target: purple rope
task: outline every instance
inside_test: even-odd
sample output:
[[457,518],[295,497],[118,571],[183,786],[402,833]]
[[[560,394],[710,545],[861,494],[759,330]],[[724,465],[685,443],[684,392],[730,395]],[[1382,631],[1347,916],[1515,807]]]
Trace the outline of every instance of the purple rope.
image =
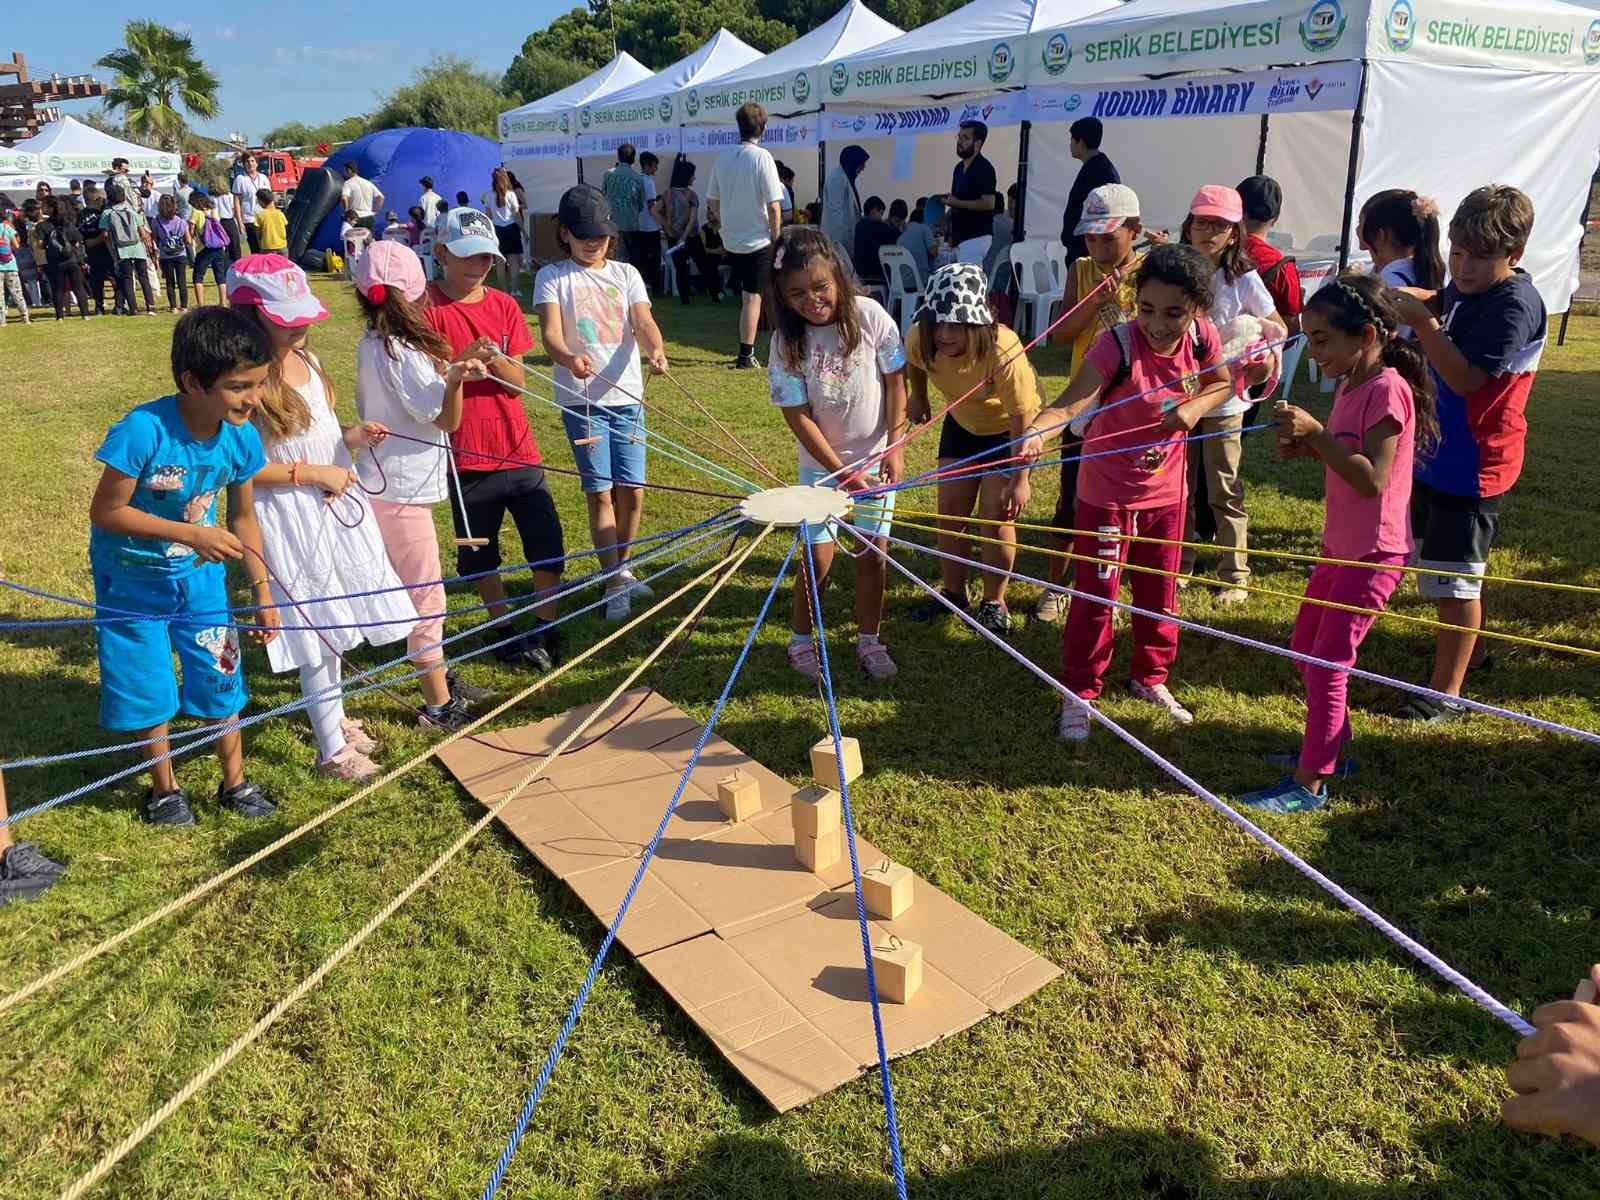
[[868,539],[863,539],[887,564],[922,588],[986,639],[1073,703],[1083,705],[1087,714],[1254,840],[1292,866],[1297,872],[1355,914],[1521,1036],[1530,1036],[1535,1029],[1521,1016],[1360,900],[1316,869],[1087,701],[1082,700],[1057,680],[895,560]]

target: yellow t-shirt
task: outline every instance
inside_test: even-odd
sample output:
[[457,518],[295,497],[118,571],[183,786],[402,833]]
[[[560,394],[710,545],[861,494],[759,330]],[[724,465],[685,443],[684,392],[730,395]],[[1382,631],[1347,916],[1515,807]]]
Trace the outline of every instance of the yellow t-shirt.
[[262,251],[281,251],[287,249],[286,218],[282,210],[275,206],[270,208],[260,208],[257,212],[256,222],[259,242]]
[[[1096,299],[1097,319],[1086,326],[1073,343],[1070,374],[1075,374],[1095,340],[1115,326],[1134,319],[1137,313],[1137,302],[1134,275],[1144,258],[1144,253],[1136,254],[1124,272],[1123,281],[1114,294],[1101,293]],[[1081,298],[1101,283],[1107,274],[1089,256],[1082,256],[1072,262],[1077,297]]]
[[[1031,421],[1043,406],[1037,376],[1023,351],[1019,336],[1008,327],[996,325],[996,358],[1001,365],[993,380],[951,410],[951,415],[964,430],[979,437],[1008,433],[1013,415]],[[908,365],[925,372],[947,402],[960,398],[995,370],[996,362],[979,362],[970,354],[959,360],[931,353],[931,364],[923,356],[921,330],[914,330],[907,342]]]

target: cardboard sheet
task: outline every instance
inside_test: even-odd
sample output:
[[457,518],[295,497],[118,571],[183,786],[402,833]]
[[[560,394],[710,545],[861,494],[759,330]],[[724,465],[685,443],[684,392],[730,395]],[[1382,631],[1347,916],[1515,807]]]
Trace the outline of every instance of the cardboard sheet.
[[[795,862],[789,804],[796,787],[718,737],[710,738],[667,826],[617,939],[699,1026],[726,1060],[779,1112],[799,1106],[875,1067],[876,1055],[848,853],[832,868],[815,875]],[[644,693],[625,695],[501,815],[502,824],[609,926],[686,768],[703,725],[652,693],[620,727],[612,729]],[[894,934],[924,947],[924,985],[908,1005],[881,1004],[889,1055],[909,1054],[1018,1003],[1062,972],[918,877],[913,906],[894,921],[869,920],[874,945]],[[501,798],[592,711],[591,705],[530,725],[456,742],[439,756],[462,784],[486,807]],[[742,823],[725,820],[716,801],[716,784],[737,770],[759,782],[763,811]],[[886,856],[858,837],[858,853],[863,869]]]

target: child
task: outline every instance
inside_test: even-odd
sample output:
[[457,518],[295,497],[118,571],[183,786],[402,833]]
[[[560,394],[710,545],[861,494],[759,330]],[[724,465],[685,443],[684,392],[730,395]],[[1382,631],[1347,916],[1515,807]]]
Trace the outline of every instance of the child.
[[[1103,334],[1134,319],[1136,312],[1135,277],[1144,255],[1134,249],[1142,231],[1140,202],[1134,189],[1121,184],[1109,184],[1094,189],[1087,195],[1074,236],[1083,238],[1088,254],[1074,260],[1065,285],[1063,303],[1068,311],[1097,287],[1101,288],[1094,302],[1071,313],[1056,328],[1051,341],[1073,347],[1069,375],[1077,374],[1094,342]],[[1060,455],[1073,461],[1062,462],[1060,490],[1052,524],[1058,530],[1072,530],[1083,439],[1063,430]],[[1063,593],[1046,590],[1039,600],[1034,613],[1038,619],[1058,625],[1065,617],[1069,600]],[[1069,560],[1052,556],[1047,563],[1047,579],[1058,586],[1065,580]],[[1072,536],[1064,532],[1051,535],[1051,546],[1060,552],[1071,549]]]
[[482,351],[469,350],[442,371],[442,363],[452,357],[445,339],[430,326],[417,306],[427,292],[421,264],[412,249],[393,243],[379,243],[354,266],[354,284],[368,329],[358,345],[356,405],[363,422],[375,420],[404,437],[382,442],[357,461],[357,470],[396,574],[407,584],[420,619],[408,637],[409,658],[419,667],[430,668],[420,681],[425,703],[418,724],[454,732],[470,721],[466,698],[442,663],[446,594],[431,506],[448,499],[447,437],[461,422],[464,382],[488,377]]
[[[932,419],[927,389],[930,377],[942,396],[951,401],[967,396],[944,416],[936,459],[941,470],[958,462],[973,473],[938,483],[937,502],[944,530],[937,539],[944,553],[964,556],[971,548],[962,535],[966,520],[975,509],[990,522],[1014,522],[1031,495],[1028,466],[1019,464],[1006,473],[980,474],[991,460],[1015,458],[1020,440],[1042,404],[1038,381],[1015,332],[996,324],[987,303],[988,285],[980,263],[952,263],[932,273],[906,347],[910,418],[920,424]],[[982,600],[974,617],[980,625],[1001,636],[1009,636],[1013,622],[1005,601],[1007,575],[1015,561],[1015,526],[1008,524],[985,527],[985,535],[1002,544],[983,542]],[[964,564],[944,558],[941,562],[943,594],[958,609],[968,610]],[[928,621],[950,611],[931,597],[909,613],[913,620]]]
[[[1197,509],[1207,505],[1213,519],[1198,524],[1201,532],[1214,532],[1216,543],[1226,550],[1217,568],[1217,576],[1226,586],[1212,597],[1217,606],[1243,605],[1249,600],[1248,523],[1240,474],[1243,418],[1250,405],[1247,388],[1276,378],[1275,355],[1267,355],[1265,361],[1247,364],[1235,380],[1235,392],[1205,418],[1196,431],[1204,437],[1191,443],[1189,464],[1191,503],[1183,538],[1193,542],[1197,529]],[[1261,341],[1279,341],[1287,335],[1272,299],[1246,252],[1243,201],[1235,189],[1210,184],[1198,190],[1182,228],[1181,240],[1203,252],[1213,265],[1211,322],[1223,332],[1243,313],[1261,319]],[[1195,552],[1186,549],[1182,557],[1184,574],[1193,571]]]
[[158,215],[152,231],[155,240],[162,276],[167,293],[170,312],[187,311],[188,301],[186,274],[189,250],[191,244],[189,226],[177,213],[177,198],[170,194],[163,194],[158,201]]
[[[1221,342],[1215,326],[1203,315],[1212,304],[1210,260],[1192,247],[1161,245],[1149,251],[1136,276],[1136,319],[1098,337],[1061,397],[1035,418],[1022,453],[1034,459],[1062,423],[1100,406],[1090,426],[1101,454],[1083,461],[1078,480],[1075,527],[1109,536],[1080,533],[1075,538],[1075,588],[1089,595],[1115,600],[1124,561],[1155,570],[1134,572],[1130,583],[1135,606],[1159,613],[1174,612],[1179,538],[1185,510],[1184,440],[1188,432],[1231,394],[1231,375],[1220,363]],[[1062,637],[1062,682],[1084,702],[1098,699],[1113,652],[1111,608],[1108,604],[1078,601],[1070,606]],[[1130,690],[1136,698],[1156,706],[1181,726],[1194,720],[1165,685],[1177,648],[1177,626],[1137,613],[1131,619],[1134,646]],[[1076,742],[1087,740],[1090,724],[1087,704],[1064,702],[1057,727],[1061,739]],[[1127,534],[1158,540],[1130,543]]]
[[[1440,237],[1439,209],[1436,201],[1405,189],[1390,189],[1376,194],[1363,205],[1357,225],[1358,243],[1371,254],[1374,272],[1391,288],[1414,287],[1434,292],[1445,285],[1445,266],[1439,250]],[[1400,337],[1411,337],[1410,326],[1401,326]]]
[[[1397,336],[1400,320],[1380,281],[1373,275],[1348,273],[1321,288],[1304,308],[1302,319],[1309,354],[1329,378],[1341,380],[1326,427],[1305,411],[1282,403],[1276,412],[1281,456],[1312,455],[1324,464],[1326,507],[1321,553],[1326,557],[1394,566],[1405,564],[1409,549],[1408,510],[1416,452],[1426,452],[1437,436],[1431,381],[1417,348]],[[1239,797],[1242,804],[1281,813],[1313,811],[1328,804],[1327,781],[1337,773],[1342,752],[1352,736],[1347,707],[1348,674],[1303,663],[1300,668],[1307,692],[1306,731],[1298,756],[1288,760],[1294,773],[1276,786]],[[1353,613],[1307,602],[1299,610],[1290,644],[1294,651],[1349,666],[1356,662],[1358,647],[1399,584],[1401,572],[1320,563],[1306,585],[1307,600],[1326,600],[1366,611]]]
[[268,188],[262,188],[257,191],[256,227],[261,253],[286,254],[288,246],[286,217],[282,209],[278,207],[274,193]]
[[[463,206],[450,211],[435,251],[441,276],[428,287],[425,317],[458,357],[474,345],[498,352],[485,359],[491,377],[466,384],[461,423],[453,441],[458,477],[452,484],[456,537],[486,538],[488,545],[459,547],[456,566],[461,574],[482,574],[476,585],[492,616],[502,616],[509,608],[500,565],[499,532],[509,511],[521,538],[525,561],[542,563],[531,571],[537,592],[548,596],[559,584],[564,545],[560,520],[545,481],[540,452],[519,395],[508,387],[525,387],[526,375],[519,358],[534,347],[528,324],[514,298],[483,283],[501,252],[493,225],[483,213]],[[495,651],[500,661],[547,672],[559,656],[559,630],[545,626],[557,616],[556,604],[547,600],[534,607],[540,626]],[[512,630],[504,623],[491,627],[492,641],[504,640]]]
[[[770,394],[799,443],[799,477],[801,485],[816,485],[832,473],[834,484],[854,491],[899,481],[903,475],[903,450],[898,448],[854,477],[848,469],[874,460],[903,422],[906,402],[904,375],[906,356],[896,324],[876,301],[857,293],[852,270],[840,247],[818,229],[792,226],[777,242],[765,304],[776,320],[769,361]],[[880,637],[886,573],[885,558],[864,548],[855,561],[858,660],[869,679],[884,680],[896,676],[898,668]],[[792,632],[787,654],[793,669],[815,680],[821,671],[812,633],[811,596],[802,572],[794,590]],[[849,522],[859,537],[872,538],[881,552],[891,524],[894,493],[862,500]],[[818,591],[825,587],[833,558],[833,529],[806,527]]]
[[[0,825],[0,906],[16,901],[37,899],[52,887],[67,870],[64,866],[44,856],[33,842],[14,842],[10,825]],[[3,776],[0,776],[0,820],[8,816]]]
[[[239,639],[230,619],[225,560],[240,562],[258,607],[274,603],[260,559],[261,541],[251,481],[266,462],[259,437],[249,422],[264,389],[272,348],[255,324],[223,308],[201,308],[182,317],[173,331],[172,364],[177,393],[135,408],[110,430],[95,456],[105,467],[90,507],[90,558],[97,604],[168,618],[107,623],[96,627],[101,688],[100,719],[104,728],[154,740],[142,751],[151,763],[152,788],[141,806],[144,819],[163,826],[192,826],[196,819],[167,754],[169,722],[178,710],[216,725],[232,720],[247,702]],[[215,740],[223,775],[217,798],[220,806],[248,818],[269,818],[276,807],[245,775],[241,733],[235,728]],[[255,617],[269,646],[281,621],[275,608],[261,607]],[[217,527],[217,494],[227,490],[228,527]],[[173,670],[173,651],[182,665],[181,685]]]
[[362,783],[380,770],[371,759],[377,744],[344,715],[341,655],[366,641],[378,646],[404,638],[417,623],[416,611],[390,564],[378,528],[356,483],[351,454],[380,441],[387,431],[381,424],[366,422],[340,430],[332,388],[317,359],[305,349],[308,326],[329,315],[308,286],[304,271],[279,254],[243,256],[229,271],[226,297],[235,311],[255,318],[271,347],[271,364],[253,419],[269,460],[256,477],[265,560],[256,566],[268,575],[284,632],[267,647],[274,672],[297,668],[319,752],[318,773],[337,779]]
[[1290,334],[1300,332],[1300,316],[1303,306],[1302,286],[1295,260],[1285,256],[1268,238],[1281,216],[1283,197],[1281,185],[1273,177],[1259,175],[1246,178],[1238,185],[1244,216],[1245,250],[1272,299],[1275,309]]
[[413,205],[408,210],[407,228],[411,247],[415,248],[419,246],[425,224],[424,209],[419,205]]
[[631,543],[637,538],[641,523],[646,462],[640,345],[656,374],[668,370],[664,342],[655,322],[642,276],[634,266],[608,259],[617,231],[606,196],[596,188],[580,184],[566,191],[559,204],[558,237],[572,257],[539,270],[534,286],[534,301],[545,346],[555,364],[556,391],[587,504],[592,539],[604,570],[622,569],[607,579],[606,619],[627,620],[633,598],[648,600],[652,593],[625,569]]
[[[1411,523],[1421,565],[1466,575],[1419,576],[1421,594],[1438,601],[1439,621],[1476,630],[1482,626],[1481,584],[1471,576],[1483,574],[1498,525],[1500,502],[1515,484],[1522,468],[1527,425],[1524,413],[1546,338],[1546,309],[1529,275],[1517,267],[1533,228],[1534,208],[1527,195],[1507,185],[1489,185],[1468,193],[1449,223],[1451,283],[1440,292],[1397,290],[1392,296],[1402,321],[1410,326],[1432,369],[1442,436],[1437,454],[1418,469],[1412,495]],[[1461,694],[1477,635],[1443,630],[1438,635],[1430,688],[1454,696]],[[1455,719],[1465,710],[1418,696],[1409,700],[1401,717],[1433,723]]]
[[195,248],[193,275],[196,305],[205,305],[205,277],[209,272],[216,287],[219,301],[224,297],[230,235],[222,222],[217,218],[214,200],[206,193],[197,188],[190,196],[192,229],[191,234]]
[[31,313],[22,285],[17,253],[21,237],[16,231],[11,221],[4,216],[0,216],[0,326],[5,325],[7,317],[6,310],[8,302],[15,303],[24,324],[31,324]]

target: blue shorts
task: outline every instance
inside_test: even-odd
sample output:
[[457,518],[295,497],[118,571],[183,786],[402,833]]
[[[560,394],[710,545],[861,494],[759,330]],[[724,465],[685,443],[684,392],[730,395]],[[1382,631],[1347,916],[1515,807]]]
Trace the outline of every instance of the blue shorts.
[[565,407],[561,416],[570,443],[593,436],[600,440],[588,446],[572,445],[583,493],[590,494],[606,492],[616,485],[645,486],[646,456],[644,410],[638,403],[614,406]]
[[[890,492],[881,495],[858,499],[845,522],[866,537],[877,538],[888,535],[891,529],[896,493]],[[831,521],[820,529],[807,528],[807,543],[813,545],[830,543],[836,538]],[[799,469],[799,483],[805,486],[816,486],[826,478],[827,472],[802,465]],[[879,483],[879,478],[874,471],[867,478]]]
[[[238,631],[224,624],[208,625],[204,620],[230,621],[225,566],[204,563],[189,573],[171,577],[116,574],[96,566],[94,573],[96,603],[109,607],[163,616],[205,615],[198,621],[131,620],[97,625],[97,646],[101,685],[100,720],[105,729],[124,732],[143,730],[168,722],[179,712],[211,721],[231,718],[242,710],[248,698]],[[174,649],[181,665],[181,685],[173,663]]]

